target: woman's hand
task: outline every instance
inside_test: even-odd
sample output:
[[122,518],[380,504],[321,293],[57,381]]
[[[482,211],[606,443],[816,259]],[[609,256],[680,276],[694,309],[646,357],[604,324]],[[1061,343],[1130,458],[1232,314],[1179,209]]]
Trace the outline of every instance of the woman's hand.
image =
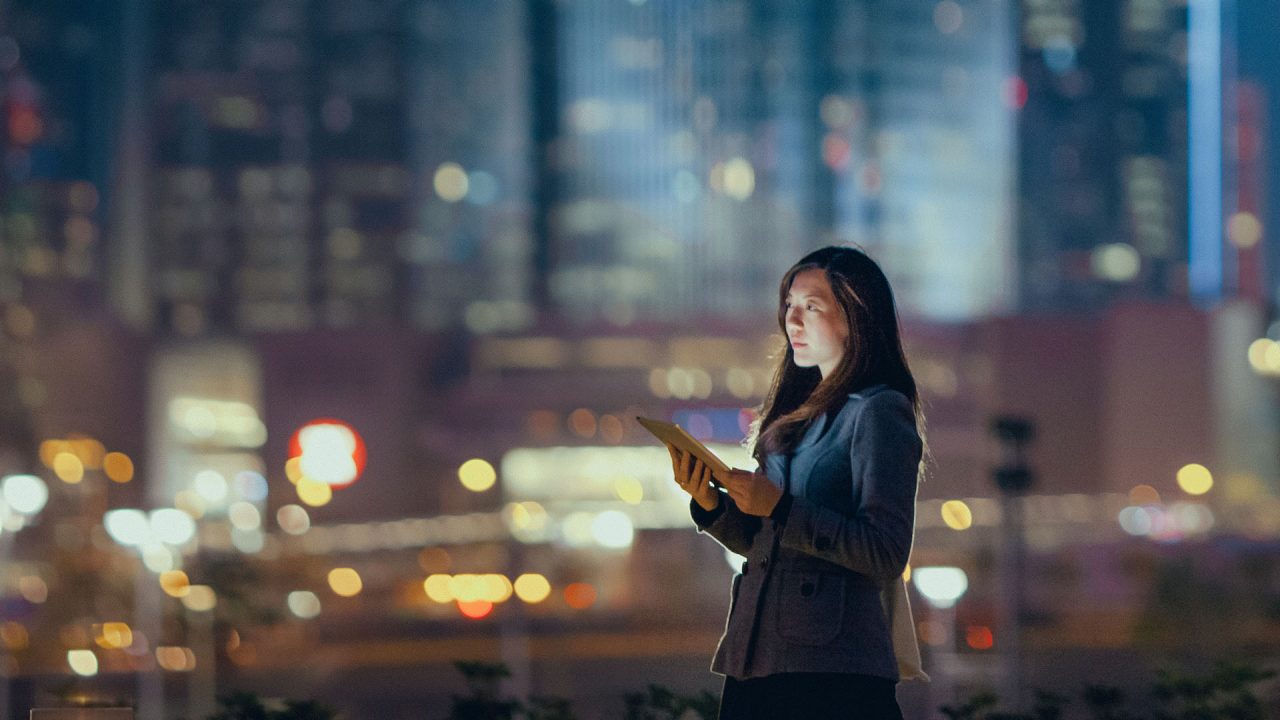
[[714,478],[726,489],[738,508],[747,514],[764,517],[769,516],[783,495],[783,490],[777,486],[764,474],[735,469],[731,469],[726,473],[717,473]]
[[667,445],[673,464],[674,481],[686,492],[705,510],[710,511],[719,506],[720,494],[711,483],[712,473],[700,460],[685,452]]

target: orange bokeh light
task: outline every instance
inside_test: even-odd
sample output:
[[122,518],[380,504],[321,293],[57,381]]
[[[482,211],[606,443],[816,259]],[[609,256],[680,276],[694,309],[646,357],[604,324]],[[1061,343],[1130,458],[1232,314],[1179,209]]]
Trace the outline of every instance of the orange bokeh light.
[[992,631],[988,626],[982,625],[976,625],[967,627],[966,634],[966,639],[967,643],[971,648],[979,650],[987,650],[992,648],[994,640]]
[[564,592],[565,600],[567,604],[576,609],[584,609],[589,607],[595,603],[597,599],[597,591],[592,585],[585,583],[571,583],[565,587]]
[[492,611],[494,606],[492,602],[485,600],[477,601],[457,601],[457,605],[461,613],[468,618],[479,619],[488,616]]

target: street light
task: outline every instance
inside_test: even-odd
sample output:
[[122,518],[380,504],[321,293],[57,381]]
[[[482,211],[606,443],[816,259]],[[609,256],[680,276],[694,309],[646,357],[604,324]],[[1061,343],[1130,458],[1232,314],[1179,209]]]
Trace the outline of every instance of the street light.
[[930,708],[940,702],[954,702],[954,676],[956,663],[955,642],[955,605],[968,589],[967,574],[960,568],[947,566],[915,567],[910,575],[913,584],[934,610],[944,631],[937,659],[941,671],[930,685]]
[[1035,475],[1027,460],[1027,449],[1036,436],[1036,426],[1030,418],[1003,414],[992,419],[990,429],[1000,443],[1001,460],[993,471],[993,478],[1001,496],[1002,514],[1001,593],[1002,647],[1002,694],[1016,711],[1022,707],[1022,691],[1021,627],[1024,604],[1022,581],[1026,567],[1024,538],[1023,495],[1035,484]]

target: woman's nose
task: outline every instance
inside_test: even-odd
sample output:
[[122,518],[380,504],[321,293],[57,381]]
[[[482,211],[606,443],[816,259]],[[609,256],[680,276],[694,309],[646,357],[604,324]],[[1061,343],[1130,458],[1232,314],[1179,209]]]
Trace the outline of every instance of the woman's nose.
[[785,317],[786,324],[789,326],[799,327],[803,326],[801,320],[802,316],[798,307],[792,307],[787,310]]

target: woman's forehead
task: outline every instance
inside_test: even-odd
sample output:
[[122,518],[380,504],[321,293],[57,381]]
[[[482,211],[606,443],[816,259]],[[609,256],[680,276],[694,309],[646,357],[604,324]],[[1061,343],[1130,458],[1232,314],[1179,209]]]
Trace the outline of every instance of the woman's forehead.
[[793,278],[789,287],[788,296],[832,297],[832,291],[825,272],[818,268],[810,268],[797,273]]

